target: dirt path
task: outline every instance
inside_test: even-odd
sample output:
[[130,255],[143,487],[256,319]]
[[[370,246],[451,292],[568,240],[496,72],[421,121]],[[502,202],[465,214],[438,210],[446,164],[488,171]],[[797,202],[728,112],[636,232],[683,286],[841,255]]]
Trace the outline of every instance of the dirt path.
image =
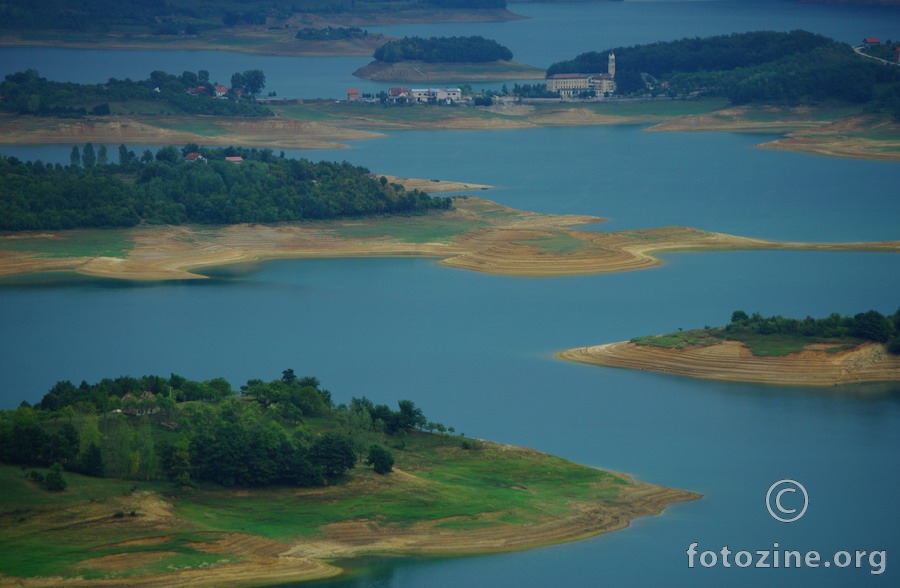
[[827,386],[842,384],[900,380],[900,356],[889,354],[883,344],[867,343],[848,350],[828,352],[827,346],[813,345],[800,352],[774,357],[756,357],[738,341],[725,341],[719,344],[681,349],[673,349],[623,342],[570,349],[556,355],[561,359],[594,365],[652,371],[676,375],[708,379],[784,385]]

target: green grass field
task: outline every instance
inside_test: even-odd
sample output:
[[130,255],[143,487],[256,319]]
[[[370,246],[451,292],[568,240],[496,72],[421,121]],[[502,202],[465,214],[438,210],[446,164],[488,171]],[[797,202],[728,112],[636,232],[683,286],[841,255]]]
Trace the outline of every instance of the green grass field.
[[43,257],[92,257],[96,256],[117,257],[125,257],[133,247],[132,234],[130,230],[81,230],[64,232],[62,238],[30,237],[5,238],[0,234],[0,250],[9,250],[21,252],[34,252]]
[[810,344],[821,343],[832,345],[826,352],[833,353],[850,349],[860,344],[862,340],[853,338],[841,339],[827,339],[794,335],[775,334],[769,335],[738,333],[727,333],[722,328],[712,328],[677,332],[664,335],[649,336],[636,338],[630,341],[640,345],[677,349],[692,347],[715,345],[727,339],[739,341],[755,356],[782,356],[801,351]]
[[[412,524],[431,521],[444,530],[471,530],[500,525],[532,523],[572,513],[569,506],[574,500],[600,504],[616,497],[626,480],[620,476],[528,450],[478,442],[475,449],[464,449],[461,437],[412,432],[404,449],[392,449],[402,474],[378,475],[362,464],[330,487],[307,489],[288,488],[240,489],[203,485],[193,488],[176,488],[167,483],[93,478],[65,472],[69,485],[64,492],[50,493],[30,481],[24,468],[0,465],[0,574],[23,577],[79,575],[87,579],[116,575],[149,574],[240,559],[241,553],[205,553],[199,547],[231,531],[287,543],[318,535],[323,524],[366,519],[386,529],[402,529]],[[143,563],[112,573],[98,558],[129,554]],[[148,497],[169,504],[175,519],[162,523],[149,512]]]
[[488,226],[489,222],[473,219],[441,218],[436,215],[412,216],[407,217],[397,216],[386,217],[371,221],[363,220],[358,222],[335,225],[334,231],[338,236],[348,238],[363,238],[383,236],[410,243],[440,242],[447,241],[454,237],[473,229]]

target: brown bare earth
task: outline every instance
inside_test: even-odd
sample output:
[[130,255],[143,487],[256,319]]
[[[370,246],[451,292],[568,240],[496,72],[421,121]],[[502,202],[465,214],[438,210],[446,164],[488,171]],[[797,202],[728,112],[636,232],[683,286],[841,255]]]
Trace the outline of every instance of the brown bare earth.
[[[759,240],[681,227],[611,232],[577,230],[570,227],[601,222],[599,216],[551,215],[519,211],[476,197],[454,198],[455,209],[419,216],[260,225],[245,224],[219,227],[145,226],[125,231],[131,248],[120,256],[66,256],[64,241],[76,239],[80,231],[47,232],[0,237],[0,277],[61,270],[91,276],[140,280],[203,279],[202,267],[284,258],[315,258],[409,256],[437,258],[440,265],[492,274],[537,277],[593,274],[652,268],[662,263],[655,254],[683,251],[786,249],[837,251],[853,250],[891,252],[900,251],[900,241],[863,243],[794,243]],[[51,255],[28,247],[29,239],[60,243],[62,252]]]
[[628,111],[627,115],[618,115],[614,106],[600,113],[590,104],[566,103],[542,103],[542,107],[502,100],[490,108],[426,108],[404,109],[353,107],[331,101],[312,101],[312,105],[298,106],[303,101],[275,101],[266,104],[278,114],[272,118],[222,118],[188,115],[162,115],[150,113],[86,118],[75,120],[30,117],[0,114],[0,144],[82,144],[86,142],[162,144],[238,145],[276,149],[309,149],[346,148],[345,142],[385,136],[380,131],[407,129],[507,130],[553,126],[580,126],[634,124],[653,124],[649,132],[760,132],[783,134],[784,138],[758,145],[763,148],[808,152],[817,155],[900,161],[900,124],[888,119],[844,111],[826,111],[803,107],[732,107],[701,114],[680,116],[656,114],[651,106],[644,114]]
[[784,385],[827,386],[842,384],[900,380],[900,356],[889,354],[883,344],[865,343],[849,349],[828,352],[828,345],[816,344],[807,346],[802,351],[781,356],[769,357],[755,356],[739,341],[724,341],[718,344],[676,349],[622,342],[571,349],[557,354],[560,359],[595,365],[651,371],[682,376],[708,379]]
[[760,144],[760,148],[803,152],[825,156],[894,161],[900,160],[900,123],[872,116],[854,115],[828,114],[806,107],[742,107],[724,108],[710,113],[679,117],[656,125],[646,130],[657,132],[708,132],[715,131],[784,133],[784,138]]
[[[143,116],[89,118],[76,121],[61,119],[41,119],[0,115],[0,144],[81,144],[85,142],[111,143],[179,144],[195,143],[212,146],[240,145],[272,148],[305,149],[326,149],[347,147],[340,142],[383,137],[380,133],[282,117],[235,119],[198,116],[187,117]],[[180,130],[191,126],[202,125],[198,132]]]

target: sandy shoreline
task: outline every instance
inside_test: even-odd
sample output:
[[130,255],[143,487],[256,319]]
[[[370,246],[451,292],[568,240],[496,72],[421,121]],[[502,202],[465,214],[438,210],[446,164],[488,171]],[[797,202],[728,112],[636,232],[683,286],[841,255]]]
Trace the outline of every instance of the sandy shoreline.
[[812,345],[799,352],[777,357],[756,357],[738,341],[724,341],[719,344],[675,349],[621,342],[570,349],[556,354],[560,359],[592,365],[650,371],[694,378],[796,386],[823,386],[900,380],[900,356],[889,354],[884,344],[866,343],[851,349],[829,352],[826,345]]
[[[119,256],[67,256],[66,242],[75,238],[80,231],[64,231],[0,236],[0,277],[62,271],[91,276],[136,280],[204,279],[201,268],[274,259],[411,256],[437,259],[439,265],[491,274],[531,277],[549,277],[617,272],[651,268],[660,265],[659,253],[736,250],[900,251],[900,241],[865,243],[792,243],[760,240],[681,227],[611,232],[577,230],[571,227],[602,222],[601,217],[540,214],[516,210],[476,197],[454,198],[454,209],[420,216],[371,218],[264,225],[247,224],[216,227],[176,226],[145,226],[125,231],[130,248]],[[43,253],[36,242],[54,241],[59,251],[52,255]],[[461,185],[478,186],[449,182],[445,186],[455,190]],[[416,180],[432,185],[439,182]]]

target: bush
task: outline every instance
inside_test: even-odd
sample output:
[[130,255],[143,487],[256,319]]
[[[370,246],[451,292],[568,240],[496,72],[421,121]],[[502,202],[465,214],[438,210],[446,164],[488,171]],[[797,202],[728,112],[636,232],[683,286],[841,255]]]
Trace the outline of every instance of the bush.
[[386,474],[391,472],[394,461],[393,455],[390,452],[379,445],[373,444],[369,450],[367,461],[366,463],[373,466],[374,471],[379,474]]

